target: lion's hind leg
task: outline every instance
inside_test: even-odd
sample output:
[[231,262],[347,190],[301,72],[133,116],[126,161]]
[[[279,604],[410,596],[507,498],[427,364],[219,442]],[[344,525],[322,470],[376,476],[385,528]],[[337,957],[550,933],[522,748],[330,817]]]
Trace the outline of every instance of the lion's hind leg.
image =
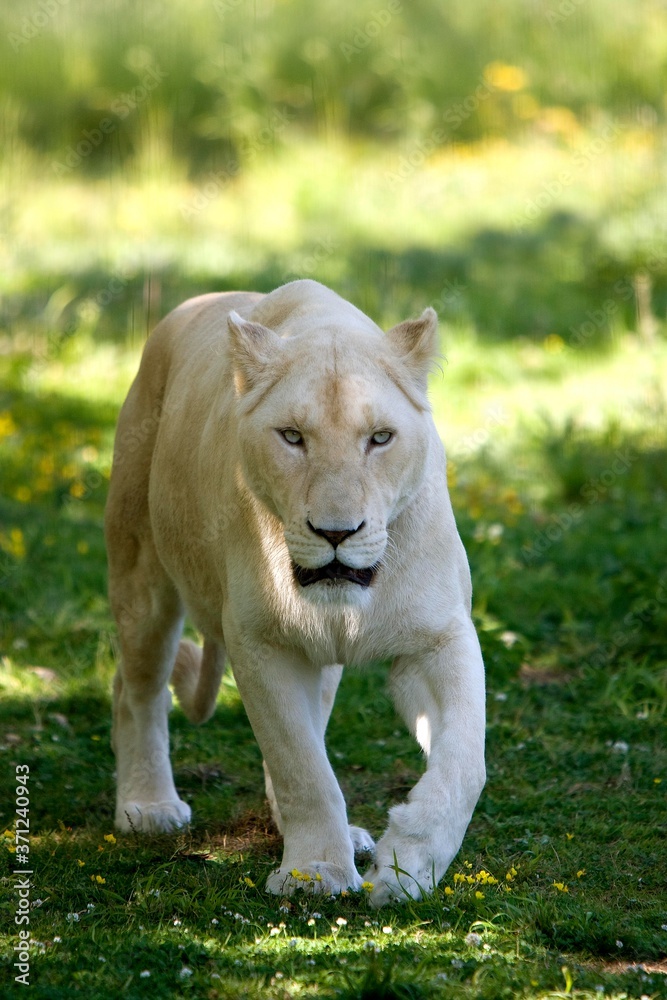
[[168,714],[172,702],[168,686],[183,623],[183,606],[177,591],[160,563],[150,538],[121,538],[117,535],[109,550],[110,600],[118,628],[121,654],[114,685],[113,742],[117,766],[117,803],[115,821],[119,829],[152,832],[170,831],[190,821],[190,807],[179,798],[175,788],[169,757]]

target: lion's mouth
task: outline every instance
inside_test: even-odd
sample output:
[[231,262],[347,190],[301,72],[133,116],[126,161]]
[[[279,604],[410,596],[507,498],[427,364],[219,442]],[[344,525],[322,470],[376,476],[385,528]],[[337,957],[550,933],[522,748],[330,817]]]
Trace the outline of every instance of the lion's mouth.
[[295,562],[293,566],[294,574],[297,581],[301,586],[305,587],[317,582],[329,580],[334,581],[342,580],[357,584],[363,587],[369,587],[377,571],[377,566],[358,569],[344,565],[334,558],[330,563],[316,569],[299,566]]

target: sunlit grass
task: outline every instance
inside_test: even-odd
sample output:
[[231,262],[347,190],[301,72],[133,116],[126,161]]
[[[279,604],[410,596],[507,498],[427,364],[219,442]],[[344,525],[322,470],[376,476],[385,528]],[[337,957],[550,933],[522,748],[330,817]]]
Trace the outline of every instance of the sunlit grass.
[[[392,192],[385,176],[402,152],[307,144],[252,163],[188,221],[182,211],[202,188],[177,177],[84,184],[78,179],[14,191],[13,262],[0,277],[12,303],[2,334],[0,561],[2,644],[0,670],[1,827],[12,830],[12,764],[27,760],[35,780],[31,816],[36,879],[34,986],[91,997],[136,996],[422,998],[550,1000],[557,997],[667,997],[661,966],[667,917],[660,837],[667,773],[663,731],[667,694],[662,635],[667,624],[663,559],[655,538],[664,525],[667,355],[656,298],[654,340],[638,333],[631,292],[636,250],[648,240],[639,222],[657,201],[647,192],[657,150],[623,136],[552,205],[593,221],[594,250],[621,248],[598,272],[581,229],[540,228],[526,255],[512,230],[513,213],[590,140],[579,132],[566,145],[466,148],[433,157]],[[475,617],[487,665],[489,781],[461,851],[434,899],[374,913],[363,893],[339,899],[272,899],[262,887],[281,850],[262,796],[261,757],[230,674],[225,678],[212,723],[195,730],[176,707],[170,721],[176,784],[194,810],[195,826],[178,837],[112,836],[114,765],[109,743],[111,679],[118,655],[108,606],[102,520],[116,415],[138,365],[144,337],[162,312],[190,294],[235,285],[267,289],[298,273],[328,282],[386,326],[432,302],[441,314],[442,364],[430,380],[434,416],[450,457],[450,490],[473,572]],[[384,689],[386,665],[345,675],[327,738],[352,819],[380,835],[390,805],[403,799],[424,768],[422,754],[396,717]],[[612,294],[619,274],[627,281],[617,307],[582,345],[570,333]],[[492,335],[479,316],[493,317],[497,302],[502,322]],[[626,180],[623,210],[613,214],[620,175]],[[491,222],[505,234],[488,242],[481,230]],[[541,295],[551,296],[547,320],[540,320]],[[509,244],[522,253],[504,261]],[[0,904],[11,920],[13,899]]]

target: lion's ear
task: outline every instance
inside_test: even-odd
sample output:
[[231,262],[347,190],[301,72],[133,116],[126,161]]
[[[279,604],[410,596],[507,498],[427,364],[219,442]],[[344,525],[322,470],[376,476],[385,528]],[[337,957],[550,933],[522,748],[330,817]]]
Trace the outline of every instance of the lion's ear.
[[430,365],[436,353],[437,346],[438,320],[435,310],[428,306],[418,319],[403,321],[388,331],[387,335],[394,350],[415,380],[425,388]]
[[245,320],[233,310],[227,318],[231,345],[236,389],[241,393],[247,392],[265,377],[269,367],[274,361],[281,348],[281,339],[274,331],[260,324]]

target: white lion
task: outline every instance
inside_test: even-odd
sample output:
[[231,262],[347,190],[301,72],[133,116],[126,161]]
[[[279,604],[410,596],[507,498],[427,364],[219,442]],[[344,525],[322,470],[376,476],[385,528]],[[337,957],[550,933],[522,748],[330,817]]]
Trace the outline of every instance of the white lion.
[[[355,850],[374,848],[367,831],[348,826],[345,802],[325,752],[324,733],[344,664],[360,666],[372,660],[391,659],[390,687],[395,704],[426,754],[428,766],[404,803],[393,807],[369,872],[374,904],[429,892],[443,875],[460,846],[484,781],[484,666],[470,614],[471,578],[447,493],[445,456],[428,407],[425,384],[437,337],[437,317],[432,309],[383,333],[368,317],[323,285],[300,279],[269,293],[219,293],[192,299],[169,314],[152,333],[119,420],[106,519],[111,605],[118,624],[121,656],[115,681],[113,744],[117,760],[117,824],[122,830],[167,831],[188,823],[191,813],[175,789],[170,763],[167,719],[170,681],[188,718],[199,723],[211,717],[227,652],[246,711],[265,760],[267,796],[284,842],[283,860],[266,884],[271,893],[290,893],[300,886],[333,894],[363,884],[354,862]],[[185,609],[204,636],[203,650],[180,639]]]

